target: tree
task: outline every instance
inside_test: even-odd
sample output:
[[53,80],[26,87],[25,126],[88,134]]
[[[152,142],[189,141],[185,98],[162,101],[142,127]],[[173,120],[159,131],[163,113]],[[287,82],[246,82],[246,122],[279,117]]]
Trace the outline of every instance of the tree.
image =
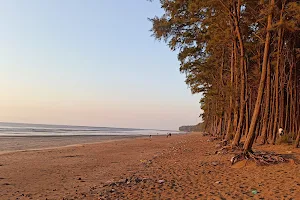
[[233,139],[232,146],[239,146],[242,137],[247,138],[243,147],[245,151],[250,151],[257,138],[262,137],[263,144],[269,140],[275,143],[279,126],[284,127],[286,133],[290,132],[295,140],[300,126],[300,49],[300,27],[300,4],[294,0],[267,1],[255,0],[161,0],[161,5],[165,12],[162,16],[149,19],[153,24],[152,32],[155,38],[167,42],[171,50],[177,50],[180,63],[180,72],[186,75],[186,83],[193,93],[201,93],[203,97],[200,102],[203,113],[204,126],[212,135],[229,140]]

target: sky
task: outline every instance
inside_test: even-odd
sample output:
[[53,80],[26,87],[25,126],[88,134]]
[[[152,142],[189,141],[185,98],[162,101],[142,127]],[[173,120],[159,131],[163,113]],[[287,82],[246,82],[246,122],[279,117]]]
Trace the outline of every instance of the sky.
[[10,0],[1,2],[0,11],[0,121],[5,122],[14,122],[77,125],[116,127],[149,128],[177,130],[180,125],[198,124],[200,115],[199,95],[192,95],[184,81],[186,76],[180,73],[176,52],[172,52],[164,42],[157,41],[150,35],[151,23],[146,19],[163,13],[158,0],[151,3],[145,0],[116,1],[92,0],[53,0],[49,1],[31,0]]

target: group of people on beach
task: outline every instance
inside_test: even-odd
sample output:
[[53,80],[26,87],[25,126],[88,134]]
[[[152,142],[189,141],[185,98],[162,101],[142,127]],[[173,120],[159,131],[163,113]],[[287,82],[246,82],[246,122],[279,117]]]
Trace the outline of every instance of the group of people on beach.
[[[169,136],[170,138],[172,134],[171,133],[167,133],[167,139]],[[152,135],[149,135],[150,141],[152,139]],[[158,136],[158,133],[157,134]]]

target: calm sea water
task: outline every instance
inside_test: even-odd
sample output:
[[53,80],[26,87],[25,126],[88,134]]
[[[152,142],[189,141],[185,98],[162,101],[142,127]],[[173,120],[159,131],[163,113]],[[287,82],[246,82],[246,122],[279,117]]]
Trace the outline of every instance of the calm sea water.
[[94,135],[150,135],[164,135],[170,132],[174,134],[174,133],[182,133],[178,131],[166,130],[142,129],[128,128],[124,128],[102,127],[78,126],[58,125],[33,124],[19,123],[12,123],[0,122],[0,136],[60,136],[85,135],[89,136]]

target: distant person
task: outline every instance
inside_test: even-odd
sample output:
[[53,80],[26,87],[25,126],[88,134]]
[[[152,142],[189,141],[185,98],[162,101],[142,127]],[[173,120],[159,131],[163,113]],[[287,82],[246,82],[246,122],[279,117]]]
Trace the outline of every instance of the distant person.
[[284,132],[282,127],[280,127],[278,131],[279,135],[282,136],[284,135]]
[[167,133],[167,138],[170,137],[171,137],[171,133]]

